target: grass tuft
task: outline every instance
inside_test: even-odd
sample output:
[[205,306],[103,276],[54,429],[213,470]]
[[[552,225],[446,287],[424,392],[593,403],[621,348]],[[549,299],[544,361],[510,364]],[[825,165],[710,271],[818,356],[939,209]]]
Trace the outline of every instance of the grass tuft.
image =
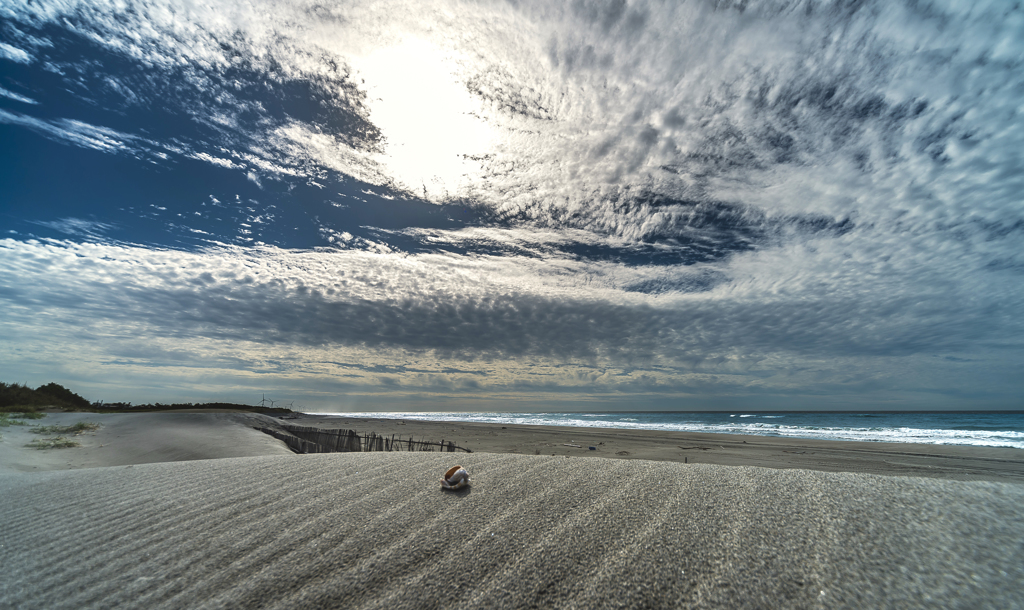
[[25,413],[38,413],[37,407],[29,405],[19,404],[17,405],[8,405],[0,406],[0,414],[3,414],[20,417]]
[[43,426],[37,426],[30,429],[30,432],[38,434],[70,434],[79,435],[85,432],[93,432],[99,429],[100,425],[96,423],[88,422],[79,422],[72,425],[64,426],[57,425]]
[[61,436],[56,437],[36,439],[25,446],[41,450],[47,449],[79,447],[80,443],[74,440]]
[[20,416],[17,414],[12,414],[0,413],[0,427],[8,427],[14,425],[28,425],[24,420],[13,418]]

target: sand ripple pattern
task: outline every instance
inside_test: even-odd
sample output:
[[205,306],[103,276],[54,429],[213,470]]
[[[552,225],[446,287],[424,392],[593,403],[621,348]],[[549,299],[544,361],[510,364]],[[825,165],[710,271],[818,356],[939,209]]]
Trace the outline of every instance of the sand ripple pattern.
[[720,608],[781,608],[1024,607],[1024,528],[1019,517],[1024,485],[607,459],[477,454],[457,458],[473,474],[473,487],[452,494],[439,491],[438,477],[454,461],[451,455],[373,453],[253,457],[0,476],[0,566],[0,607],[9,608]]

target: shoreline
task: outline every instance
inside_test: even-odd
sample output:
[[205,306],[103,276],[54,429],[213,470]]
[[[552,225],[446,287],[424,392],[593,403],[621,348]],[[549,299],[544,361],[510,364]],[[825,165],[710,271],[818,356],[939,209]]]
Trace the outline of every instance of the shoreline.
[[918,476],[968,481],[982,480],[1024,484],[1024,449],[865,441],[827,440],[730,434],[514,424],[390,419],[303,414],[283,422],[326,428],[354,429],[360,434],[372,432],[379,435],[452,442],[477,452],[660,461],[731,466],[753,466],[780,469],[803,469],[830,472],[850,472],[896,476]]
[[[0,447],[0,473],[25,473],[137,464],[272,455],[294,455],[282,441],[255,429],[262,426],[281,429],[288,424],[370,433],[404,440],[449,441],[474,453],[509,454],[575,458],[581,457],[732,466],[749,466],[782,470],[804,470],[934,478],[964,481],[990,481],[1024,485],[1024,449],[883,442],[825,440],[716,433],[678,432],[603,428],[390,419],[304,414],[279,418],[255,413],[197,410],[188,412],[104,413],[73,412],[49,414],[46,419],[4,429]],[[41,450],[24,447],[29,441],[40,437],[27,431],[34,425],[73,424],[79,422],[99,422],[100,430],[74,437],[81,447]],[[450,456],[455,459],[468,454],[460,452]]]
[[1024,449],[1024,411],[986,412],[934,412],[902,411],[865,413],[860,411],[840,412],[806,412],[766,411],[757,413],[693,412],[581,413],[565,412],[538,413],[446,412],[302,412],[301,415],[364,419],[399,419],[407,421],[460,422],[565,427],[614,429],[633,431],[733,434],[745,436],[840,441],[956,445],[983,447]]

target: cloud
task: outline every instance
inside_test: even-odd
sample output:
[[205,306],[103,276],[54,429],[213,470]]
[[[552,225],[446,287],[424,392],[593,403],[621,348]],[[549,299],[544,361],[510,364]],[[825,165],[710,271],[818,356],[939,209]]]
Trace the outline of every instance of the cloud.
[[[364,385],[376,388],[385,375],[411,389],[449,391],[478,374],[445,372],[468,367],[490,371],[481,391],[568,391],[672,394],[709,391],[806,394],[806,383],[844,393],[871,385],[900,386],[891,371],[871,370],[881,360],[932,361],[935,354],[984,354],[1021,348],[1011,337],[1020,337],[1023,296],[1016,287],[995,301],[980,302],[971,295],[988,281],[1006,281],[1006,271],[973,284],[944,285],[938,276],[930,292],[906,289],[899,278],[919,269],[912,261],[848,260],[842,266],[832,257],[846,254],[823,241],[818,257],[797,250],[775,253],[793,264],[786,276],[763,271],[787,267],[781,261],[758,257],[731,265],[731,281],[700,293],[643,294],[619,289],[594,266],[568,263],[562,273],[529,259],[425,255],[419,256],[377,255],[354,251],[325,254],[229,248],[192,253],[110,245],[4,241],[1,299],[13,322],[31,330],[44,312],[50,330],[87,337],[116,332],[155,346],[221,345],[210,354],[246,353],[279,374],[350,369],[328,354],[347,353]],[[837,275],[823,291],[817,266],[829,268]],[[155,352],[150,357],[166,366],[184,366]],[[25,277],[47,277],[47,282],[22,282]],[[990,367],[990,355],[971,367]],[[580,291],[581,274],[594,278]],[[123,362],[126,355],[115,344],[116,359]],[[147,358],[138,352],[133,357],[140,366]],[[944,359],[943,366],[969,366]]]
[[5,43],[0,43],[0,58],[19,63],[27,64],[32,62],[32,57],[30,54],[23,50]]
[[115,152],[139,156],[143,155],[154,143],[133,135],[120,132],[106,127],[93,125],[72,119],[43,120],[19,113],[10,112],[0,109],[0,122],[26,127],[48,138],[65,143],[109,153]]
[[114,228],[114,225],[93,220],[87,220],[76,218],[64,218],[54,221],[34,221],[35,224],[56,230],[69,235],[92,238],[100,238],[108,231]]
[[[69,335],[77,319],[104,333],[121,319],[153,342],[210,342],[224,351],[224,370],[241,368],[243,346],[258,354],[259,370],[357,375],[350,390],[371,393],[386,378],[426,391],[453,392],[467,385],[465,369],[490,392],[529,390],[539,396],[590,387],[594,392],[820,394],[891,390],[919,396],[929,388],[952,389],[965,372],[1003,371],[994,384],[1008,397],[1018,385],[996,362],[1021,355],[1024,123],[1019,117],[1024,31],[1020,8],[995,4],[891,2],[526,2],[485,4],[457,2],[241,3],[228,0],[200,5],[164,0],[144,3],[12,3],[3,14],[27,34],[0,49],[8,61],[52,65],[54,78],[84,108],[109,107],[61,119],[43,114],[48,96],[21,113],[0,109],[0,120],[79,147],[154,160],[164,169],[185,157],[234,173],[266,192],[310,186],[325,199],[345,195],[345,206],[297,196],[280,200],[313,218],[326,250],[151,250],[103,243],[4,242],[3,300],[8,308],[37,307],[62,320]],[[459,100],[457,122],[415,92],[380,76],[382,57],[399,63],[408,48],[430,58],[432,79]],[[385,227],[374,219],[421,199],[466,213],[434,224],[412,215]],[[402,146],[433,167],[417,186],[395,164]],[[428,141],[417,140],[417,126],[383,120],[381,98],[389,95],[393,117],[426,115]],[[107,221],[65,221],[56,229],[98,241]],[[128,353],[122,344],[110,362],[177,361],[167,344],[150,356]],[[492,138],[444,141],[447,126],[483,125]],[[43,34],[66,37],[64,46],[43,44]],[[251,211],[231,230],[252,231]],[[2,89],[6,98],[30,104],[35,100]],[[230,240],[204,225],[211,243]],[[54,279],[38,287],[24,280],[40,275]],[[146,123],[154,106],[167,113]]]
[[227,159],[216,157],[204,152],[200,152],[189,155],[191,158],[228,169],[240,169],[245,166],[239,165]]
[[[79,7],[73,31],[131,61],[176,74],[167,101],[187,107],[194,117],[232,143],[232,161],[192,146],[191,155],[250,171],[254,168],[323,183],[325,172],[337,172],[377,186],[401,187],[386,165],[387,147],[372,120],[364,82],[374,76],[354,68],[375,51],[413,39],[445,60],[456,82],[481,103],[477,114],[500,136],[485,154],[472,150],[483,176],[463,183],[410,189],[433,198],[470,200],[504,219],[557,228],[569,227],[635,241],[680,236],[707,229],[691,213],[702,206],[728,206],[740,221],[809,216],[890,225],[896,215],[917,215],[926,223],[979,212],[975,199],[1000,216],[1020,190],[1022,132],[1014,116],[1020,78],[1016,63],[1024,52],[1017,20],[1003,18],[996,7],[961,8],[878,2],[840,8],[824,3],[757,2],[735,7],[702,2],[662,3],[518,3],[514,8],[436,2],[423,21],[408,18],[401,2],[312,9],[301,3],[277,3],[271,12],[228,1],[198,8],[168,1],[141,5],[129,14],[102,3]],[[56,23],[65,10],[28,4],[11,7],[11,13],[28,24]],[[103,77],[134,91],[122,73]],[[937,34],[944,23],[954,23],[957,31]]]
[[22,103],[34,105],[39,104],[36,100],[19,94],[8,90],[0,86],[0,96],[6,97],[8,98]]

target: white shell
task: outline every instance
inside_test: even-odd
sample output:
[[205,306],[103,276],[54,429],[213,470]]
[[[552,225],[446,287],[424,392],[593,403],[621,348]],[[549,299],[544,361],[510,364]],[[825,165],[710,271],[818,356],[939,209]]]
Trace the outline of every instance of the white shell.
[[469,484],[470,481],[468,473],[465,468],[459,467],[453,472],[446,472],[446,476],[441,479],[443,488],[448,489],[459,489]]

